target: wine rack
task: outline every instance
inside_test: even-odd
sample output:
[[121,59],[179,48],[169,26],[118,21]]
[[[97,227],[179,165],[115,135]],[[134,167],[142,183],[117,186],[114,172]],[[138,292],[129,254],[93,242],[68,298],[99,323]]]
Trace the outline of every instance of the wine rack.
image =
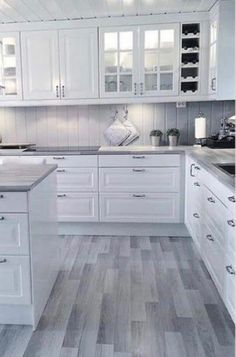
[[186,95],[191,95],[199,93],[199,84],[200,62],[200,23],[188,23],[186,24],[182,24],[181,41],[181,94]]

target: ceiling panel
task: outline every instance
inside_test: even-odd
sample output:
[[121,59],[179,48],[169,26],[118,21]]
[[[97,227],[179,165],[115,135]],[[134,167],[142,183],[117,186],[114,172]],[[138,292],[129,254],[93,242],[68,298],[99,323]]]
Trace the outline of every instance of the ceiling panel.
[[218,0],[0,0],[0,23],[23,22],[46,21],[53,20],[74,19],[98,17],[139,15],[150,14],[156,14],[181,12],[202,11],[208,11]]

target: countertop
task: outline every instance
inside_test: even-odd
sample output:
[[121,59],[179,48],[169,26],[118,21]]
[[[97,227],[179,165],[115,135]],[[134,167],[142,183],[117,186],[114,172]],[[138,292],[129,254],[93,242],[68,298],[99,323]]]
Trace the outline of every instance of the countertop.
[[22,165],[2,164],[0,167],[0,190],[1,192],[5,191],[10,192],[26,192],[31,190],[41,182],[45,178],[52,172],[57,168],[57,165],[30,165],[26,164]]
[[199,148],[194,148],[187,153],[196,161],[207,171],[213,175],[222,183],[231,189],[235,189],[235,177],[229,175],[225,173],[215,166],[215,164],[228,163],[235,163],[235,149],[219,149]]

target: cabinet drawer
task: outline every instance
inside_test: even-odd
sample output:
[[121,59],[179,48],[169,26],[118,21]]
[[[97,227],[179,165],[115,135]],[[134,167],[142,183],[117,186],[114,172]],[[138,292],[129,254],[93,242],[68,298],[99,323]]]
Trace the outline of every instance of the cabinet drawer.
[[7,254],[11,255],[18,254],[25,255],[29,254],[29,247],[28,224],[28,214],[0,214],[0,254]]
[[100,195],[100,217],[102,222],[142,222],[165,223],[176,223],[180,222],[179,195],[174,193],[157,193],[147,194],[120,193],[114,194],[104,193]]
[[150,166],[159,167],[157,166],[164,167],[176,167],[180,166],[180,155],[176,154],[157,154],[153,155],[137,154],[132,155],[99,155],[99,167],[137,167]]
[[66,192],[80,191],[83,192],[89,191],[93,192],[98,190],[98,175],[97,168],[58,168],[57,175],[58,191],[61,192],[65,191]]
[[30,270],[29,257],[19,256],[8,256],[0,255],[0,304],[23,304],[27,305],[31,303],[30,276]]
[[74,193],[68,192],[70,193],[58,193],[58,218],[59,222],[94,222],[98,221],[98,194],[94,193]]
[[27,201],[27,193],[23,192],[0,192],[0,212],[7,213],[12,213],[10,212],[16,213],[27,212],[28,208]]
[[179,187],[180,182],[179,168],[139,168],[102,168],[99,170],[100,186],[100,191],[107,192],[137,192],[141,191],[144,192],[179,192],[180,188]]
[[59,168],[60,167],[69,167],[73,168],[82,167],[97,167],[97,155],[70,155],[72,156],[66,155],[55,155],[53,156],[47,156],[47,160],[46,158],[47,163],[52,164],[57,164]]

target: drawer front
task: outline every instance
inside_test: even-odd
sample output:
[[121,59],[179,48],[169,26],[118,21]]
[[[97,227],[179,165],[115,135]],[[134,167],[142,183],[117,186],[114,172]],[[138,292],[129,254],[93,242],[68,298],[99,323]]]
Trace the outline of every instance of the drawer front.
[[80,167],[97,167],[97,164],[98,160],[97,155],[73,155],[69,156],[65,155],[56,155],[54,156],[47,156],[47,163],[52,164],[57,164],[59,168],[60,167],[69,167],[73,168]]
[[22,304],[27,305],[31,303],[30,276],[30,268],[29,257],[19,256],[8,256],[0,255],[0,304]]
[[236,322],[236,254],[232,254],[232,251],[231,253],[226,255],[224,271],[224,280],[225,284],[224,289],[224,301],[229,311],[234,322]]
[[58,193],[58,222],[98,222],[98,194],[94,193],[74,193],[68,192],[70,193]]
[[142,222],[165,223],[176,223],[180,222],[179,195],[174,193],[162,193],[142,194],[124,193],[114,194],[104,193],[100,195],[100,217],[102,222]]
[[28,214],[2,214],[0,217],[0,254],[19,255],[29,255],[29,246],[28,223]]
[[102,168],[99,170],[100,186],[100,191],[107,192],[175,192],[180,192],[180,181],[179,168],[139,168]]
[[162,154],[148,155],[144,155],[140,154],[140,155],[135,154],[133,155],[99,155],[99,167],[144,167],[144,166],[148,167],[152,166],[157,167],[176,167],[180,166],[180,155],[176,154]]
[[57,175],[58,191],[61,192],[65,191],[66,192],[85,192],[87,191],[94,192],[98,190],[98,175],[97,168],[58,168]]
[[27,193],[23,192],[0,192],[0,214],[3,213],[23,213],[28,211],[27,198]]

